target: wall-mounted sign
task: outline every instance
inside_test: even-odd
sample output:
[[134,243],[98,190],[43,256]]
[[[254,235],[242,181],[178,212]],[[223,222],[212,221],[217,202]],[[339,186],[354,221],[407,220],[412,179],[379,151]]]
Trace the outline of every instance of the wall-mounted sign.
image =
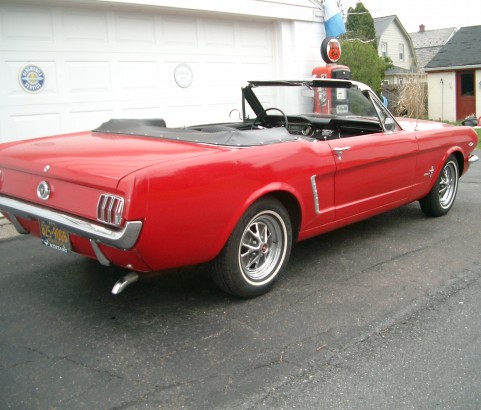
[[174,77],[175,81],[179,87],[183,88],[187,88],[192,84],[193,80],[193,72],[191,68],[191,67],[186,64],[183,63],[176,66],[174,72]]
[[42,90],[45,84],[46,79],[45,74],[41,68],[35,65],[27,65],[20,70],[19,77],[19,81],[23,89],[28,92],[32,93],[36,93]]

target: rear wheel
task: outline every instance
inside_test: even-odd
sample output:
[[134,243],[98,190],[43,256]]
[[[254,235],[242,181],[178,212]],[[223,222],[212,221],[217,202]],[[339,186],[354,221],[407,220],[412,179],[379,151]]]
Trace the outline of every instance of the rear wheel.
[[287,264],[292,246],[292,229],[289,215],[283,205],[274,198],[263,198],[252,205],[246,212],[238,223],[221,253],[214,262],[213,279],[221,289],[231,294],[245,298],[254,297],[265,293],[271,288],[278,277]]
[[444,165],[433,187],[428,195],[419,201],[422,211],[429,216],[441,216],[447,214],[452,207],[454,203],[458,188],[459,174],[459,166],[455,156],[450,156]]

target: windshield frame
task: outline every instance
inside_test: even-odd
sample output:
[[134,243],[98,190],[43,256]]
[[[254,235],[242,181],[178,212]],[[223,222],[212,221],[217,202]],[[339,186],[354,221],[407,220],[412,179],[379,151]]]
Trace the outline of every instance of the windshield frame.
[[[366,122],[370,122],[377,121],[384,132],[392,132],[402,130],[402,128],[394,117],[375,94],[370,87],[365,84],[356,81],[337,79],[330,79],[308,78],[309,79],[287,80],[270,80],[248,81],[248,85],[242,89],[242,114],[244,122],[249,122],[245,103],[247,103],[256,116],[262,115],[263,111],[271,107],[264,107],[256,95],[255,90],[261,87],[296,87],[303,86],[311,89],[320,88],[343,89],[358,89],[370,103],[375,116],[364,118]],[[346,116],[331,114],[319,114],[315,113],[309,114],[304,114],[300,112],[296,116],[315,116],[329,120],[354,120],[358,121],[363,117],[359,116]]]

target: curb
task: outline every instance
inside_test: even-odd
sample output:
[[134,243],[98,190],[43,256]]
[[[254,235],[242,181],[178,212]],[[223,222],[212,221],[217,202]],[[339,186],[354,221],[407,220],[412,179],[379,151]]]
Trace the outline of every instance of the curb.
[[21,235],[16,231],[16,230],[12,224],[0,213],[0,240],[13,238],[13,237]]

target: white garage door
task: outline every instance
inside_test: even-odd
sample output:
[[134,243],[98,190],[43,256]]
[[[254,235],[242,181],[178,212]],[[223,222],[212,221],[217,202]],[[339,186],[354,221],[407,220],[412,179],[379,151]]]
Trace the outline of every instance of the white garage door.
[[97,8],[45,7],[12,5],[0,5],[0,142],[81,130],[91,129],[111,118],[164,118],[169,126],[178,126],[215,121],[228,121],[230,111],[241,106],[240,87],[249,79],[267,78],[274,76],[274,30],[272,22],[253,21],[160,13],[158,9],[147,9],[137,12]]

